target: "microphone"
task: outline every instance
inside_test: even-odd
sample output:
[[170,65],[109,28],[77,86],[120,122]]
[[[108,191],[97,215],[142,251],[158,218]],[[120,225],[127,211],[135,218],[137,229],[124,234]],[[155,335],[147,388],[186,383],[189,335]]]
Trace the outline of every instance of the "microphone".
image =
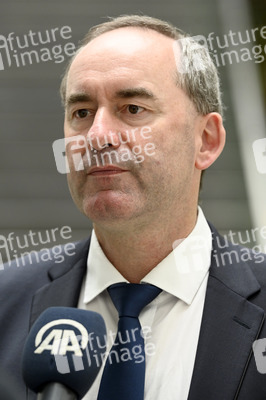
[[37,399],[40,400],[80,400],[87,392],[92,385],[101,367],[106,349],[106,330],[104,321],[101,315],[95,312],[66,307],[52,307],[45,310],[35,322],[32,327],[24,347],[22,359],[22,372],[23,378],[27,386],[36,393],[39,393]]

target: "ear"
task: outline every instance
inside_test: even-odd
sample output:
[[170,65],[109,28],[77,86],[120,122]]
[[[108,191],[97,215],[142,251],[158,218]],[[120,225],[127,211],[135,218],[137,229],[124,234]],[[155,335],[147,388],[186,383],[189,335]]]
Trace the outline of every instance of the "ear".
[[226,133],[223,125],[222,116],[218,113],[214,112],[208,114],[203,117],[201,126],[201,130],[197,139],[198,145],[198,150],[196,155],[195,164],[196,168],[200,170],[204,170],[210,166],[219,156],[224,148],[225,142]]

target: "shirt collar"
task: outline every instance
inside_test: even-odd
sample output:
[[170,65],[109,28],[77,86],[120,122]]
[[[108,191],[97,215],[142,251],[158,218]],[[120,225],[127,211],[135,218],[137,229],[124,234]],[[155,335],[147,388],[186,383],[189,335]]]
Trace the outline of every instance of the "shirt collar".
[[179,239],[173,243],[173,251],[164,259],[151,271],[143,278],[143,282],[152,284],[159,287],[165,291],[179,298],[189,305],[191,304],[204,279],[208,273],[211,261],[212,237],[211,231],[202,211],[198,206],[198,215],[196,225],[190,234],[184,239]]
[[[173,251],[142,279],[141,283],[150,283],[179,298],[188,304],[191,304],[195,296],[208,272],[210,266],[212,242],[212,235],[208,224],[200,207],[198,207],[198,215],[196,225],[190,234],[184,239],[179,239],[173,243]],[[85,283],[84,299],[84,303],[88,303],[108,287],[113,284],[120,282],[128,282],[109,261],[101,249],[94,231],[93,230],[87,264],[87,271]]]
[[96,296],[106,289],[111,285],[120,282],[128,282],[111,263],[107,258],[102,250],[95,234],[94,229],[92,232],[90,247],[87,262],[87,271],[85,284],[84,299],[84,303],[87,303],[94,299]]

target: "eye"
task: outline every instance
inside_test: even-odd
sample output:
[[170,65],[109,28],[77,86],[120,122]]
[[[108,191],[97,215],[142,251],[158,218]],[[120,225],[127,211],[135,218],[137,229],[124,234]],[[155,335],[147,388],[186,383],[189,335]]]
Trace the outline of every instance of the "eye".
[[129,104],[131,105],[127,105],[129,106],[127,107],[129,112],[132,114],[137,114],[144,110],[144,108],[133,104]]
[[80,109],[74,112],[74,117],[75,117],[79,119],[83,119],[85,118],[89,115],[89,111],[86,109]]

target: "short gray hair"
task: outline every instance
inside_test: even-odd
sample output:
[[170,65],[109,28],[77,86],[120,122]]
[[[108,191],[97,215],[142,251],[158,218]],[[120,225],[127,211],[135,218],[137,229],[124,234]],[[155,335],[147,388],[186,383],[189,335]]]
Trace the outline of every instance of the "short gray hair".
[[62,79],[60,91],[63,104],[65,103],[67,80],[68,73],[73,60],[81,49],[92,40],[106,32],[125,27],[137,27],[156,31],[170,38],[175,39],[178,46],[182,64],[177,63],[177,85],[184,90],[194,104],[199,114],[205,115],[211,112],[217,112],[223,115],[223,107],[221,97],[220,83],[217,69],[212,59],[206,46],[201,45],[198,41],[181,30],[169,23],[153,17],[137,15],[125,15],[113,18],[108,21],[92,27],[81,42],[81,44],[76,53],[69,61]]

